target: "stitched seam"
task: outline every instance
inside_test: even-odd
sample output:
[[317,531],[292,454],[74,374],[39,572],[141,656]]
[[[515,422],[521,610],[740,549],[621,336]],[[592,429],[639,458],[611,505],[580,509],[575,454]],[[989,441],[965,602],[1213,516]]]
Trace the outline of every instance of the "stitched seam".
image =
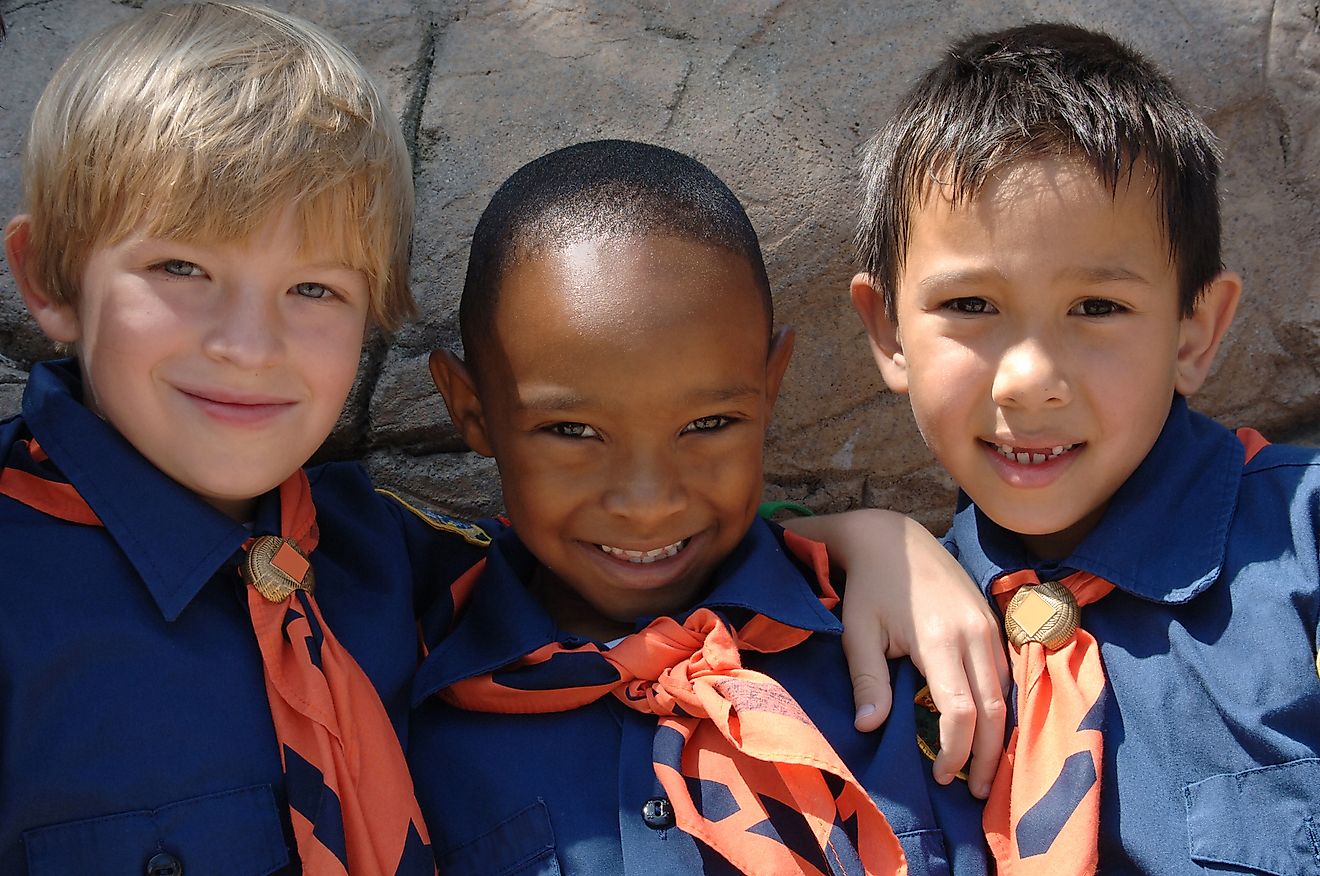
[[1320,833],[1318,833],[1313,817],[1308,815],[1305,819],[1307,833],[1311,843],[1313,859],[1320,864]]

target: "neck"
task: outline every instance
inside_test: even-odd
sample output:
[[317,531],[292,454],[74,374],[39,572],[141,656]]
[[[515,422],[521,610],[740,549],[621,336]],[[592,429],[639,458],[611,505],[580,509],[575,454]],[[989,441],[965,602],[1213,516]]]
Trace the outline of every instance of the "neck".
[[532,594],[541,604],[559,628],[575,636],[602,642],[612,641],[635,632],[634,620],[622,620],[605,615],[584,599],[572,588],[563,583],[555,574],[544,567],[538,567],[529,587]]

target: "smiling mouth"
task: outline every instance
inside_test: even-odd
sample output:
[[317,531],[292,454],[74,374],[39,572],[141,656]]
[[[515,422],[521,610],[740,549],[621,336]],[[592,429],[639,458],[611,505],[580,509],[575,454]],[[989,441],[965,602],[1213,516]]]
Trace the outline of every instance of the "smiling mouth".
[[1004,444],[987,442],[1003,457],[1013,462],[1024,465],[1040,465],[1053,460],[1081,445],[1076,443],[1064,445],[1057,445],[1051,448],[1018,448]]
[[645,551],[624,549],[602,544],[595,544],[601,551],[609,555],[634,564],[648,564],[675,556],[687,546],[691,539],[685,538],[671,544]]

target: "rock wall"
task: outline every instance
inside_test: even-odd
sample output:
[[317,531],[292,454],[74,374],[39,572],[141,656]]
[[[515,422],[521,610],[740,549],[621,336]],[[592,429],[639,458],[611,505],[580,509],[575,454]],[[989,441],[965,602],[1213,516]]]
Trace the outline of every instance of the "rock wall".
[[[741,195],[762,238],[780,319],[798,327],[798,346],[767,446],[767,495],[798,499],[825,511],[867,505],[899,508],[938,528],[947,518],[952,485],[931,461],[914,429],[905,400],[886,392],[847,301],[857,151],[911,81],[958,35],[1033,20],[1067,20],[1107,30],[1156,60],[1171,74],[1221,138],[1227,157],[1223,182],[1226,262],[1246,277],[1246,300],[1198,407],[1228,422],[1255,424],[1273,439],[1320,444],[1320,237],[1320,13],[1314,3],[1213,0],[1195,5],[1168,0],[969,2],[806,0],[454,2],[448,0],[282,0],[273,4],[321,24],[342,39],[378,76],[414,150],[419,210],[412,269],[423,317],[393,337],[371,342],[343,419],[321,457],[363,457],[380,482],[451,512],[470,515],[499,509],[495,467],[463,449],[429,380],[424,361],[431,348],[457,345],[456,307],[471,231],[491,191],[519,165],[547,151],[585,138],[622,137],[660,143],[702,158]],[[0,212],[13,213],[18,203],[18,157],[30,110],[50,73],[77,41],[111,22],[138,14],[142,0],[0,0],[9,33],[0,50]],[[16,411],[27,367],[53,352],[27,319],[6,269],[0,267],[0,417]]]

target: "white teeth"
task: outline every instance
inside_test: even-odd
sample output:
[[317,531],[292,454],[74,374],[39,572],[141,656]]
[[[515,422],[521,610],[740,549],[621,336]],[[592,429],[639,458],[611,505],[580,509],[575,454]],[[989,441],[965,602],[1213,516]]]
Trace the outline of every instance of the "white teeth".
[[1001,455],[1010,460],[1025,465],[1038,465],[1057,457],[1077,446],[1076,444],[1062,445],[1051,448],[1048,453],[1037,451],[1030,451],[1018,450],[1007,444],[995,444],[994,446]]
[[674,556],[685,547],[689,539],[683,539],[672,544],[646,551],[622,549],[603,544],[596,545],[604,552],[632,563],[647,564]]

